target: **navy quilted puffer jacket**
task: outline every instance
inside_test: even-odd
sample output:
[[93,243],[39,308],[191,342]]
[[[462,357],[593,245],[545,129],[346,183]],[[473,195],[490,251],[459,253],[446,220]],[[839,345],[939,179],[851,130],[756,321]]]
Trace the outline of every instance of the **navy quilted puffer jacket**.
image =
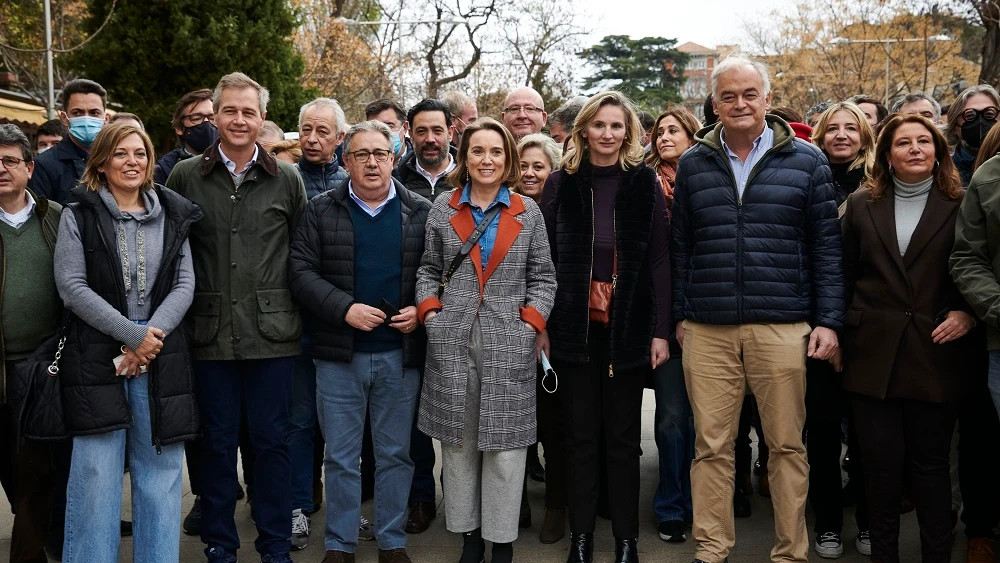
[[752,170],[742,198],[738,197],[735,179],[721,140],[721,124],[698,132],[696,145],[680,159],[672,209],[673,311],[675,321],[687,319],[700,323],[720,325],[800,322],[840,330],[845,309],[841,251],[841,238],[832,176],[826,159],[818,148],[795,138],[790,126],[776,117],[767,116],[767,124],[774,132],[774,145]]

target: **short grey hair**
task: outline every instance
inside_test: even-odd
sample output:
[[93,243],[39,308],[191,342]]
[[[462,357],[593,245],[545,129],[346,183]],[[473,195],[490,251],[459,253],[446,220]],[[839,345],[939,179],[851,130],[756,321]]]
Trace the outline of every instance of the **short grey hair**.
[[808,126],[814,116],[819,115],[823,113],[833,105],[833,103],[829,101],[823,101],[814,105],[807,109],[804,115],[805,122]]
[[372,132],[381,133],[385,138],[391,150],[392,142],[391,140],[392,132],[387,125],[379,121],[373,120],[368,120],[357,123],[351,126],[347,131],[343,144],[344,148],[343,151],[346,161],[346,155],[350,154],[351,150],[350,146],[352,142],[354,135],[364,132]]
[[475,102],[471,97],[464,93],[457,90],[449,90],[440,97],[440,100],[447,104],[452,115],[453,116],[459,116],[464,112],[465,108],[475,104]]
[[222,77],[213,92],[213,107],[215,112],[219,113],[222,92],[226,89],[236,89],[241,90],[247,88],[252,88],[257,92],[259,100],[259,109],[262,116],[266,113],[266,109],[269,99],[269,91],[261,85],[242,72],[233,72]]
[[532,148],[539,148],[546,156],[553,171],[558,170],[561,164],[562,149],[550,136],[540,133],[525,135],[519,142],[517,146],[519,157],[526,150]]
[[765,96],[771,92],[771,84],[768,67],[764,62],[750,58],[738,53],[735,53],[728,56],[716,66],[711,75],[711,84],[713,97],[717,97],[718,82],[721,76],[727,72],[740,68],[747,67],[753,68],[761,77],[763,84],[763,91],[760,95]]
[[980,85],[971,86],[963,91],[950,106],[948,113],[948,128],[946,132],[946,136],[947,142],[951,145],[958,145],[961,140],[960,133],[957,126],[957,119],[965,109],[965,105],[971,97],[977,94],[983,94],[990,98],[1000,109],[1000,95],[995,88],[987,84],[978,84]]
[[572,129],[577,116],[587,102],[588,98],[582,95],[571,98],[561,105],[549,116],[548,121],[549,126],[556,125],[561,127],[569,133]]
[[346,130],[346,119],[344,111],[338,102],[334,99],[326,97],[321,97],[313,100],[302,106],[299,113],[298,124],[298,128],[301,129],[303,119],[306,112],[311,109],[316,108],[325,108],[333,111],[336,122],[336,130],[335,132],[338,136]]
[[31,145],[27,137],[20,128],[12,124],[0,124],[0,146],[15,146],[21,149],[23,159],[27,162],[32,162],[33,156]]
[[935,118],[941,118],[941,106],[939,102],[931,96],[923,92],[912,92],[894,103],[891,109],[891,113],[897,113],[901,111],[903,105],[917,102],[923,100],[929,101],[933,106]]

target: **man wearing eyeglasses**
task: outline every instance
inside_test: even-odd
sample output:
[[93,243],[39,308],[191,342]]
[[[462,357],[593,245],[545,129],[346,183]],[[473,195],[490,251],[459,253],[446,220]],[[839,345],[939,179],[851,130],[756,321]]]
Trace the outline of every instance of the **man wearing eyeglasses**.
[[540,133],[545,125],[547,118],[542,97],[537,91],[529,87],[518,87],[511,91],[505,98],[501,115],[501,121],[508,128],[518,141],[524,136],[535,133]]
[[351,127],[344,138],[344,155],[349,181],[312,199],[292,238],[289,281],[293,297],[302,307],[315,365],[318,419],[326,442],[325,476],[327,501],[324,563],[353,563],[358,542],[361,495],[360,457],[366,417],[370,415],[376,464],[375,536],[379,544],[379,563],[408,563],[405,528],[414,466],[410,456],[411,427],[420,390],[419,370],[424,363],[425,335],[416,318],[415,297],[416,274],[424,248],[424,227],[431,204],[392,178],[392,129],[378,121],[364,121]]
[[173,168],[178,162],[201,154],[217,140],[219,135],[214,123],[215,115],[212,103],[212,91],[208,89],[200,89],[188,93],[181,97],[176,104],[171,123],[181,145],[165,154],[156,162],[154,170],[154,183],[165,184]]

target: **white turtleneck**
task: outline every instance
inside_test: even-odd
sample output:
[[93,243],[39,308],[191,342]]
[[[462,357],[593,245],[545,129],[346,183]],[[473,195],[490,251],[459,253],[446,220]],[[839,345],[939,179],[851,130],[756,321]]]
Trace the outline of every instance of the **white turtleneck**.
[[893,175],[894,186],[896,234],[901,257],[905,256],[912,234],[920,219],[924,210],[933,181],[933,177],[912,184],[903,182]]

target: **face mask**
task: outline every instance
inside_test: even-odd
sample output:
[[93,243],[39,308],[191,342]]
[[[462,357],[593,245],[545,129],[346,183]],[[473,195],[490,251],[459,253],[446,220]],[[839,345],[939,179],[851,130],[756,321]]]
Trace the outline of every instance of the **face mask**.
[[393,139],[392,137],[393,145],[393,150],[394,154],[398,154],[402,145],[401,130],[393,133]]
[[976,119],[972,121],[967,121],[961,128],[961,136],[963,140],[970,149],[978,152],[983,140],[993,125],[995,124],[996,120],[988,121],[981,115],[977,115]]
[[191,127],[185,127],[181,139],[186,145],[198,153],[202,153],[214,143],[219,137],[217,128],[210,121],[204,121],[198,125]]
[[38,156],[39,155],[47,151],[53,147],[55,145],[51,145],[37,151]]
[[85,147],[90,147],[98,134],[104,126],[104,119],[88,116],[81,116],[79,117],[72,117],[68,118],[70,124],[69,129],[69,133],[77,142]]

